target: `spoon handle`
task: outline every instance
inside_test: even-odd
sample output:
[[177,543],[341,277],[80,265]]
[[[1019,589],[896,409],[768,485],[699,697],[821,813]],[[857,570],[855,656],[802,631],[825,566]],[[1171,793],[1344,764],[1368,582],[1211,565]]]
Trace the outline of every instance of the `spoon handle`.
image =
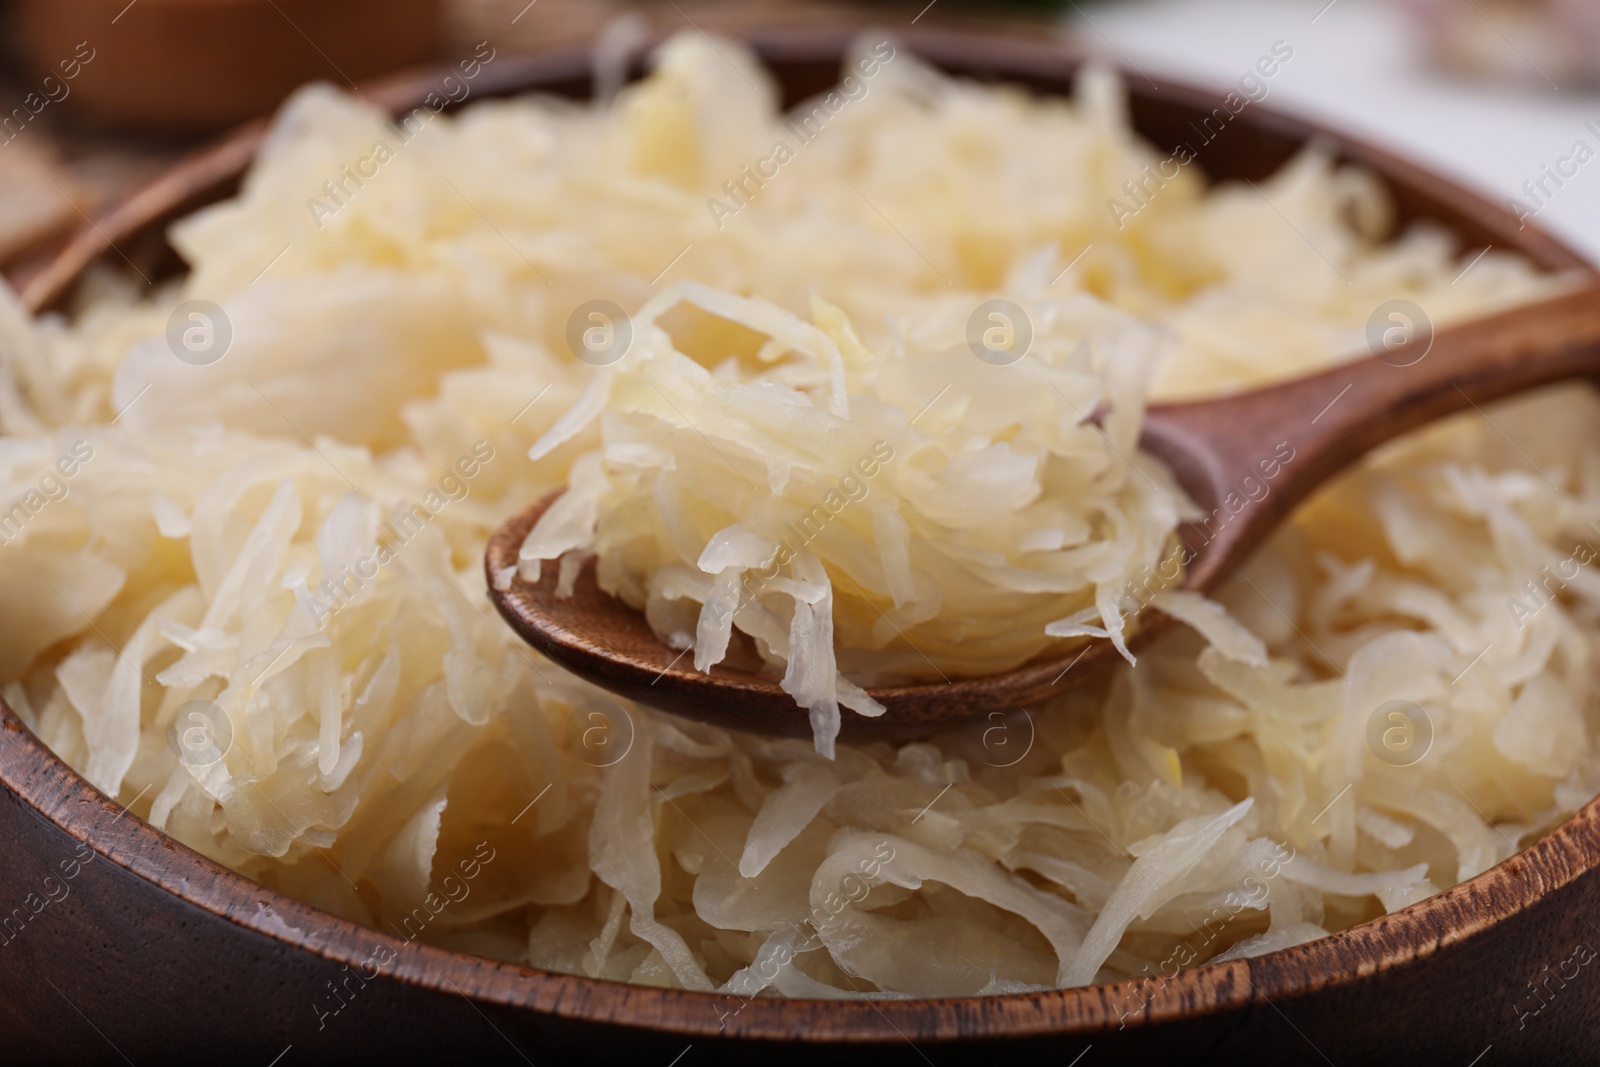
[[1403,343],[1362,360],[1260,390],[1221,399],[1153,407],[1147,417],[1143,446],[1167,462],[1185,488],[1210,517],[1184,531],[1184,538],[1196,555],[1183,583],[1190,589],[1208,589],[1244,557],[1308,494],[1375,447],[1425,423],[1518,392],[1570,378],[1600,374],[1600,283],[1590,283],[1554,298],[1437,332],[1397,318],[1394,326],[1413,335]]

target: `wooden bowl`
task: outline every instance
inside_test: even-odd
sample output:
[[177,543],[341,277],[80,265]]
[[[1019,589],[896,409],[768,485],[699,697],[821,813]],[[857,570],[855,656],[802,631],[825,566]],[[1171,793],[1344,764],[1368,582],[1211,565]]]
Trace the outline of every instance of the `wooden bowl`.
[[[1294,949],[1156,978],[1033,994],[961,999],[838,1001],[754,999],[642,987],[529,969],[405,941],[304,906],[207,860],[126,813],[58,760],[8,711],[0,710],[0,1016],[8,1054],[19,1059],[153,1062],[204,1057],[262,1063],[420,1056],[508,1063],[766,1064],[826,1061],[949,1065],[1018,1056],[1058,1064],[1257,1061],[1471,1065],[1492,1047],[1491,1062],[1588,1062],[1600,1057],[1600,803],[1592,803],[1527,850],[1472,880],[1394,914]],[[1405,219],[1433,218],[1457,231],[1468,245],[1516,250],[1549,270],[1584,267],[1576,254],[1482,198],[1395,157],[1254,104],[1199,155],[1212,176],[1263,178],[1314,135],[1387,181]],[[230,190],[261,134],[254,126],[185,164],[151,190],[87,227],[50,268],[23,281],[28,304],[38,310],[62,299],[86,265],[110,249],[154,248],[156,228],[175,212]],[[902,34],[905,45],[951,71],[1065,93],[1079,55],[1052,41],[930,31]],[[753,38],[792,99],[831,85],[847,33],[812,31]],[[1144,135],[1163,147],[1194,137],[1186,123],[1208,113],[1222,95],[1132,77],[1133,117]],[[534,88],[581,96],[589,90],[586,56],[575,52],[501,60],[486,70],[477,95]],[[375,95],[389,106],[413,105],[438,75],[393,81]]]
[[12,16],[16,50],[35,87],[64,101],[77,97],[76,111],[105,124],[169,132],[214,130],[269,111],[299,84],[318,79],[352,89],[370,77],[408,67],[432,55],[440,36],[443,0],[135,0],[17,0]]

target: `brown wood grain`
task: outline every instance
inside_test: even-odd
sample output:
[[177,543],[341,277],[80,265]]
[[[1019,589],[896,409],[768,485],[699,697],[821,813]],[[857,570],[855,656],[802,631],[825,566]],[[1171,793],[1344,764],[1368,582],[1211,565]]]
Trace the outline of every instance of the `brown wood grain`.
[[[1197,551],[1183,583],[1186,589],[1210,590],[1237,567],[1311,493],[1373,449],[1427,423],[1520,392],[1565,380],[1600,375],[1600,287],[1587,280],[1555,297],[1436,332],[1430,327],[1403,346],[1299,379],[1220,399],[1151,407],[1146,423],[1145,446],[1163,458],[1199,505],[1213,516],[1208,526],[1193,525],[1181,534]],[[1271,493],[1231,515],[1224,498],[1247,499],[1240,485],[1246,477],[1260,477],[1262,462],[1284,448],[1292,457],[1271,481]]]
[[[1460,886],[1381,919],[1294,949],[1158,978],[1034,994],[964,999],[852,1002],[736,998],[633,986],[523,968],[414,943],[333,917],[264,888],[199,856],[127,813],[59,761],[8,711],[0,710],[0,919],[26,913],[0,941],[0,1026],[6,1060],[21,1062],[283,1061],[463,1059],[494,1063],[782,1064],[786,1063],[991,1064],[997,1056],[1066,1066],[1092,1045],[1080,1063],[1471,1063],[1492,1045],[1483,1063],[1589,1063],[1600,1057],[1600,969],[1592,963],[1558,986],[1547,976],[1581,945],[1600,949],[1600,807],[1592,803],[1526,851]],[[1549,270],[1583,267],[1579,257],[1531,225],[1525,230],[1490,202],[1382,152],[1254,105],[1200,156],[1213,175],[1262,177],[1312,135],[1374,170],[1398,197],[1404,218],[1435,218],[1472,243],[1519,251]],[[100,226],[99,245],[86,228],[64,265],[37,277],[27,296],[34,308],[61,300],[89,260],[152,235],[187,203],[223,194],[249,158],[257,135],[246,132]],[[1063,44],[970,32],[902,34],[907,44],[948,69],[1019,81],[1045,92],[1067,92],[1078,56]],[[817,31],[764,38],[763,49],[792,95],[829,80],[847,33]],[[1133,113],[1141,130],[1158,144],[1174,144],[1183,121],[1215,106],[1215,95],[1163,81],[1153,89],[1134,79]],[[587,91],[586,59],[572,53],[494,65],[501,93],[539,85],[574,94]],[[314,1004],[324,985],[370,959],[376,946],[393,956],[335,1018],[319,1019]],[[46,884],[81,845],[92,851],[62,898],[31,912]],[[386,102],[399,107],[429,81],[421,77],[388,86]],[[1518,1013],[1536,979],[1552,992],[1537,1017]]]

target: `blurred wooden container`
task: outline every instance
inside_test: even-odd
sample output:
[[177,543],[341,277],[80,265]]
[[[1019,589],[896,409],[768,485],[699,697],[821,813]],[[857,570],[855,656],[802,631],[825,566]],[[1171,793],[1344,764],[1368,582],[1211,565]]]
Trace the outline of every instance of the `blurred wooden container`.
[[14,0],[10,35],[23,73],[41,98],[76,96],[75,112],[84,119],[117,127],[172,132],[197,132],[219,128],[274,109],[289,91],[308,81],[325,80],[350,89],[367,78],[421,61],[435,52],[441,34],[444,0],[132,0]]

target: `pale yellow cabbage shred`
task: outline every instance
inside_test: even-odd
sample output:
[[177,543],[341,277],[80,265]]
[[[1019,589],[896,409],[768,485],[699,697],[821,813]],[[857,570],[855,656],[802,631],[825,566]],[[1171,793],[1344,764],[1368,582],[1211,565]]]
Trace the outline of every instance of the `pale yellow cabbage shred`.
[[[920,354],[913,328],[1017,287],[1170,335],[1156,396],[1234,389],[1359,355],[1372,308],[1403,296],[1443,323],[1536,296],[1549,284],[1514,256],[1458,248],[1434,231],[1374,244],[1385,203],[1370,181],[1309,152],[1262,185],[1204,190],[1190,172],[1119,231],[1105,202],[1156,153],[1128,133],[1114,82],[1091,75],[1073,104],[944,80],[898,51],[754,199],[718,228],[705,201],[785,135],[760,71],[739,47],[689,36],[669,44],[657,73],[606,110],[545,100],[485,103],[428,123],[330,216],[307,209],[329,179],[395,135],[377,113],[328,89],[305,90],[286,107],[239,197],[185,220],[175,233],[193,273],[153,295],[97,277],[71,320],[30,318],[0,296],[0,483],[11,524],[0,547],[0,672],[7,701],[53,749],[104,791],[186,844],[292,896],[392,933],[557,970],[730,994],[706,1010],[733,1011],[736,997],[999,993],[1142,974],[1294,944],[1410,903],[1501,861],[1600,789],[1594,660],[1600,585],[1584,555],[1600,521],[1600,399],[1576,385],[1460,417],[1385,450],[1315,499],[1216,599],[1167,603],[1190,622],[1100,688],[911,745],[840,745],[830,761],[806,741],[765,741],[622,707],[595,736],[598,693],[521,647],[488,606],[480,552],[496,523],[567,481],[574,461],[604,445],[597,423],[530,461],[526,457],[604,374],[574,360],[563,341],[571,308],[601,296],[634,311],[680,282],[764,302],[839,339],[848,323],[867,351]],[[675,349],[728,387],[761,374],[765,338],[684,304],[661,317]],[[186,298],[221,303],[235,327],[233,349],[211,367],[177,362],[161,339],[171,309]],[[220,763],[179,763],[167,728],[194,699],[223,708],[234,737]],[[1430,751],[1408,767],[1370,743],[1372,716],[1395,700],[1419,707],[1432,727]],[[333,608],[316,588],[382,550],[374,576]],[[827,412],[826,380],[789,381]],[[422,515],[400,540],[388,523],[400,507]]]

